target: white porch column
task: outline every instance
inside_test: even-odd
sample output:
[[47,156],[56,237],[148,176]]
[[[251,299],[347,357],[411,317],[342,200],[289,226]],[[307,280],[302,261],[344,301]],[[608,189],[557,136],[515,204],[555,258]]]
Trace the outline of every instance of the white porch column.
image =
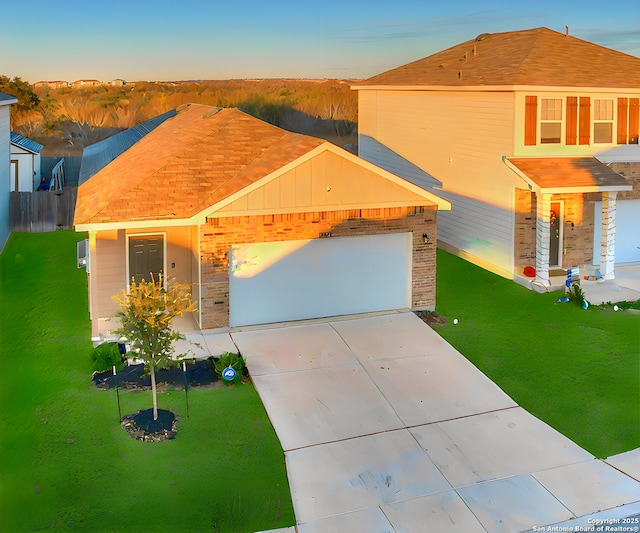
[[601,237],[600,272],[603,279],[608,280],[615,278],[614,268],[615,254],[616,213],[617,192],[602,192],[602,214]]
[[536,195],[536,281],[548,287],[550,285],[549,272],[549,265],[550,227],[550,216],[551,194],[539,194]]

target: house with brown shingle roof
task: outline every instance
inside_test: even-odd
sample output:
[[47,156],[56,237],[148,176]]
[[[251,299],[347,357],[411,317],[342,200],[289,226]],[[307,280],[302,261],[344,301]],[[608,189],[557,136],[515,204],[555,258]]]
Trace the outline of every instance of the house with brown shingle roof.
[[435,306],[435,269],[436,213],[450,207],[447,201],[324,140],[282,130],[235,109],[222,109],[194,104],[183,106],[79,186],[74,224],[77,231],[88,232],[88,271],[92,335],[96,341],[107,336],[108,320],[117,310],[111,296],[128,286],[129,280],[151,279],[160,273],[192,286],[192,298],[198,302],[197,325],[205,329],[341,315],[400,308],[431,309]]
[[[439,246],[505,277],[512,278],[528,286],[550,286],[563,280],[565,269],[573,267],[598,268],[604,278],[613,279],[615,263],[640,261],[640,244],[637,229],[640,224],[640,156],[639,144],[640,59],[544,27],[526,30],[482,35],[446,50],[383,73],[354,85],[359,101],[359,156],[450,200],[452,209],[438,217]],[[626,160],[598,157],[625,146]]]

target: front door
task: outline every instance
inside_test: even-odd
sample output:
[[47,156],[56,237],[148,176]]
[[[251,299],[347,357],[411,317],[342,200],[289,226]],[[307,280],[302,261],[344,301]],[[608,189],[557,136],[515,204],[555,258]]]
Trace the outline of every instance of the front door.
[[549,259],[549,267],[561,267],[562,259],[561,255],[562,227],[562,202],[551,202],[550,223]]
[[141,236],[129,236],[129,282],[133,279],[136,283],[140,283],[143,279],[149,282],[152,278],[157,281],[164,270],[164,258],[163,235],[141,235]]

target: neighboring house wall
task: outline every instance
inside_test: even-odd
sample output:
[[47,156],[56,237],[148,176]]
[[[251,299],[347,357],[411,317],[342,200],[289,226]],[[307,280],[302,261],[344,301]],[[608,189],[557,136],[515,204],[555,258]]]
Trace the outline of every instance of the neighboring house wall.
[[[556,194],[551,197],[551,203],[559,202],[562,206],[562,213],[559,212],[558,227],[561,232],[562,251],[561,263],[564,268],[579,267],[590,263],[593,253],[594,217],[594,203],[601,200],[601,193],[595,193],[581,194],[574,194]],[[516,224],[514,248],[515,260],[515,274],[522,274],[524,267],[528,266],[535,267],[536,241],[536,194],[526,190],[516,189]]]
[[640,200],[640,162],[622,163],[616,162],[609,164],[611,168],[626,178],[633,186],[633,190],[629,191],[619,192],[617,196],[619,201],[630,200]]
[[0,250],[2,250],[7,240],[10,233],[9,214],[10,178],[11,165],[10,164],[10,105],[2,105],[0,101]]
[[[640,97],[640,92],[623,92],[619,90],[615,92],[605,90],[588,92],[577,90],[555,91],[523,91],[515,93],[515,109],[514,122],[515,140],[513,148],[513,155],[519,157],[542,157],[590,155],[627,143],[637,144],[637,123],[638,109],[637,104],[629,107],[629,102],[636,102]],[[525,136],[527,109],[527,98],[535,97],[535,103],[531,102],[532,121],[535,116],[535,142],[528,145]],[[559,100],[559,120],[543,120],[543,100]],[[559,125],[559,142],[542,142],[542,123],[554,123]],[[603,102],[608,102],[611,107],[610,119],[597,119],[596,110]],[[611,129],[610,142],[597,142],[596,128],[604,128]],[[581,128],[582,119],[587,128]],[[602,118],[607,113],[602,109]]]
[[[11,191],[28,192],[32,192],[37,189],[40,182],[41,171],[40,154],[35,154],[12,144],[11,149],[11,162],[12,166]],[[15,178],[17,173],[18,189],[16,189]]]
[[512,277],[514,230],[513,217],[514,189],[523,184],[502,162],[502,156],[512,153],[514,140],[513,119],[515,111],[513,94],[506,92],[487,92],[483,93],[459,92],[359,90],[359,156],[416,183],[416,166],[433,177],[433,183],[442,182],[442,191],[436,188],[433,192],[452,203],[452,210],[439,216],[439,240],[448,248],[465,251],[468,258],[504,276]]
[[[231,244],[281,241],[317,238],[319,233],[328,232],[334,237],[369,235],[393,232],[413,232],[412,267],[412,286],[411,305],[415,308],[433,308],[435,303],[436,249],[436,211],[420,207],[412,208],[362,209],[240,217],[210,218],[206,225],[201,226],[200,233],[202,284],[201,307],[203,315],[201,325],[203,329],[229,326],[229,269],[228,255]],[[424,244],[422,233],[427,233],[431,240],[431,244]]]

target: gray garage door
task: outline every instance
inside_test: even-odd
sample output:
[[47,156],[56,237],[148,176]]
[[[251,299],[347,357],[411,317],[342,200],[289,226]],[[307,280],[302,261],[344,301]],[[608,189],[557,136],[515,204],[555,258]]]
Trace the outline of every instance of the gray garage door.
[[230,274],[230,326],[236,326],[278,322],[403,308],[410,307],[411,275],[411,233],[397,233],[371,236],[314,239],[267,243],[233,245],[231,249]]
[[[640,200],[618,200],[616,210],[616,239],[615,262],[618,263],[640,262]],[[600,229],[601,223],[601,202],[595,202],[594,233],[594,255],[593,259],[594,265],[600,265],[600,258],[601,244],[600,246],[601,233]]]

